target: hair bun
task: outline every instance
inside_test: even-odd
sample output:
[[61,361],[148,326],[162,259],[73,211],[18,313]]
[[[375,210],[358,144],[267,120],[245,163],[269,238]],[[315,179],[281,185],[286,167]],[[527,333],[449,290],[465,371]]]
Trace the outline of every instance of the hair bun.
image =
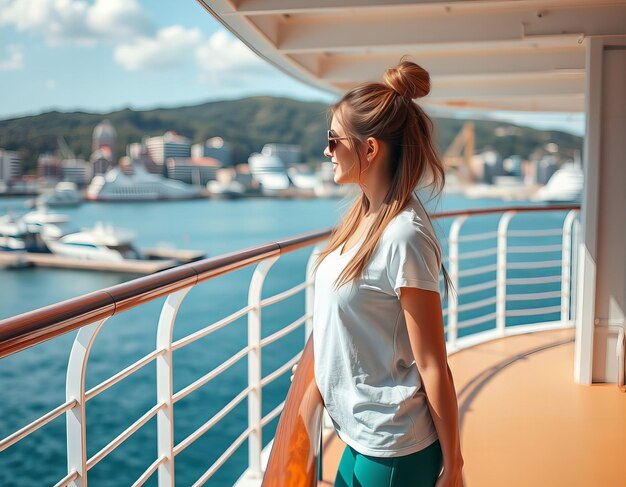
[[387,69],[384,75],[384,83],[400,95],[409,99],[416,99],[426,96],[430,91],[430,78],[428,72],[423,68],[417,64],[409,61],[401,61],[396,67]]

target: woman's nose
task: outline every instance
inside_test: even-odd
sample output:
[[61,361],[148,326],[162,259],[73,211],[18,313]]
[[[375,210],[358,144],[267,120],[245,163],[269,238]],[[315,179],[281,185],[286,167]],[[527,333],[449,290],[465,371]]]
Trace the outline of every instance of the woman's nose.
[[332,154],[328,146],[324,149],[324,153],[323,151],[324,156],[329,157],[327,158],[332,158]]

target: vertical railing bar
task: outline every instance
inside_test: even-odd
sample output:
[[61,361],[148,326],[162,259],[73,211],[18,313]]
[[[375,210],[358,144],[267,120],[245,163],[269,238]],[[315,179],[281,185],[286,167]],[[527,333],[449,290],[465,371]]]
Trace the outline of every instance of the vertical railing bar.
[[85,380],[87,363],[92,346],[99,331],[108,318],[83,326],[78,332],[73,343],[68,363],[66,381],[66,402],[76,400],[75,404],[66,414],[67,448],[67,457],[68,475],[75,471],[78,475],[68,484],[74,487],[87,487],[88,482],[87,477],[86,426],[86,407]]
[[498,223],[497,238],[497,251],[496,292],[496,330],[500,336],[504,336],[506,324],[506,297],[507,257],[507,239],[508,225],[516,212],[512,211],[508,211],[503,214]]
[[306,281],[308,285],[305,291],[305,313],[308,317],[305,323],[305,328],[304,345],[306,342],[313,330],[313,318],[314,296],[314,279],[315,281],[314,265],[317,257],[322,251],[323,246],[327,245],[327,242],[316,244],[308,259],[306,269]]
[[562,237],[562,258],[561,281],[561,320],[564,326],[567,326],[569,321],[570,307],[571,283],[570,273],[571,271],[571,244],[572,226],[576,217],[576,211],[573,210],[567,213],[563,224]]
[[248,301],[250,308],[248,316],[248,345],[249,349],[248,358],[248,429],[250,433],[248,440],[248,467],[247,474],[249,478],[257,479],[262,477],[261,455],[262,451],[262,402],[261,369],[262,363],[261,352],[261,315],[262,311],[261,302],[263,283],[270,269],[281,256],[277,255],[264,260],[257,265],[250,282]]
[[157,413],[157,457],[165,459],[158,467],[158,487],[171,487],[175,486],[174,449],[173,372],[173,353],[172,344],[173,330],[178,310],[184,299],[193,286],[189,286],[168,295],[161,311],[158,324],[156,340],[156,350],[164,350],[163,354],[159,355],[156,362],[157,376],[157,404],[165,404]]
[[[462,216],[454,219],[450,227],[448,243],[449,261],[449,274],[453,288],[456,290],[460,290],[459,281],[459,237],[461,228],[468,216]],[[449,293],[448,306],[448,319],[447,324],[448,334],[447,339],[451,349],[456,349],[456,344],[458,336],[458,317],[459,295],[455,292]]]

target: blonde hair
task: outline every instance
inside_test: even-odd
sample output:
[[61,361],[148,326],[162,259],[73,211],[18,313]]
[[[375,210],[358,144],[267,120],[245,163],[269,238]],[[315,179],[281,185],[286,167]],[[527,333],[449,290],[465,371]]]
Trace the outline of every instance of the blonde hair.
[[[430,80],[428,72],[413,62],[402,60],[398,66],[386,70],[383,83],[370,82],[359,85],[346,93],[329,111],[329,118],[340,112],[350,147],[357,156],[360,176],[362,165],[356,144],[372,136],[388,145],[390,179],[391,183],[379,211],[372,224],[367,230],[362,245],[334,283],[338,287],[359,277],[370,260],[386,226],[407,205],[417,186],[434,187],[437,194],[441,193],[445,185],[444,167],[436,152],[432,138],[433,123],[419,105],[411,100],[426,96],[430,90]],[[369,210],[370,202],[362,191],[352,204],[339,224],[332,232],[328,247],[319,254],[315,263],[315,269],[326,256],[344,244],[355,232],[361,219]],[[445,300],[452,284],[446,269],[442,264],[444,280]],[[421,203],[416,192],[415,198]]]

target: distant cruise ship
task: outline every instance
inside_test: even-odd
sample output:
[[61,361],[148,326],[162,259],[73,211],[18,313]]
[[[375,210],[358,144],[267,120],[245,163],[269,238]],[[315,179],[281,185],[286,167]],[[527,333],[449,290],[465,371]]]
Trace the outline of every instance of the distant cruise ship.
[[132,174],[125,174],[118,165],[110,170],[105,174],[95,176],[88,187],[86,193],[86,198],[90,200],[105,201],[140,201],[186,199],[195,198],[201,196],[201,189],[175,180],[168,179],[159,175],[149,173],[141,163],[134,162]]
[[564,163],[551,177],[545,186],[541,188],[531,199],[535,201],[540,201],[554,203],[572,203],[570,202],[580,203],[581,198],[584,187],[584,174],[582,168],[577,163]]
[[253,153],[248,160],[248,165],[253,176],[262,186],[262,192],[267,195],[274,195],[290,187],[291,183],[284,163],[278,156],[265,153]]

